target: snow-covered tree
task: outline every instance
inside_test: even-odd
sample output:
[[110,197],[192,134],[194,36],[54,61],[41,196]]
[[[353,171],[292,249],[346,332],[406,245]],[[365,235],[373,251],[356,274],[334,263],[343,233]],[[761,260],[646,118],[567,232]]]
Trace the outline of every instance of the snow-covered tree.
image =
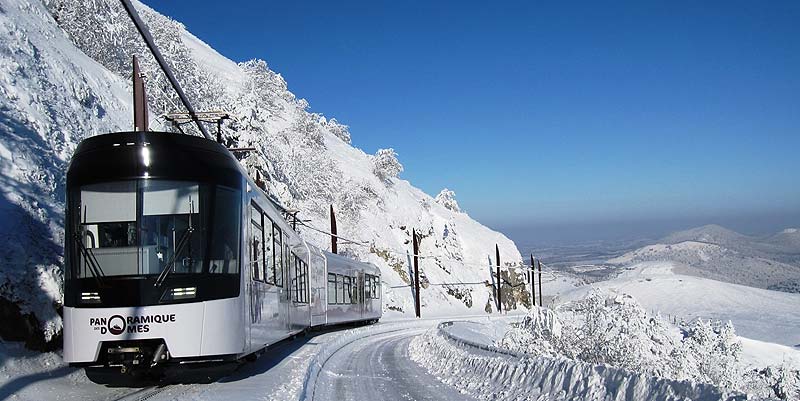
[[403,171],[403,167],[397,159],[397,153],[391,148],[386,149],[379,149],[373,157],[373,172],[380,178],[385,181],[387,181],[391,178],[395,178]]
[[349,130],[349,126],[344,124],[339,123],[335,118],[332,118],[323,124],[328,128],[331,133],[346,143],[351,144],[351,136]]
[[444,188],[435,198],[436,202],[448,209],[457,212],[462,212],[455,198],[455,192],[446,188]]
[[691,379],[696,381],[712,383],[727,389],[737,389],[742,379],[742,368],[739,362],[741,354],[741,344],[736,338],[734,327],[730,321],[723,325],[715,325],[711,320],[697,319],[688,330],[685,338],[679,349],[673,354],[673,358],[681,364],[681,370],[678,377]]
[[631,296],[610,294],[597,291],[589,294],[585,299],[575,302],[571,307],[572,312],[579,315],[580,319],[572,319],[565,325],[559,346],[568,356],[592,363],[605,363],[633,370],[662,376],[670,373],[664,363],[675,345],[675,339],[669,335],[665,322],[657,316],[650,316]]

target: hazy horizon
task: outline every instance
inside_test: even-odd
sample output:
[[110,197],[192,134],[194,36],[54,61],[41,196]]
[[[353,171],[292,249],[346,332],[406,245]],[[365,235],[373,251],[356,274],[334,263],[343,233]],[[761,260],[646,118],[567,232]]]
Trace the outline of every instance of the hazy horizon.
[[787,228],[800,228],[800,211],[793,213],[783,213],[775,214],[765,213],[719,216],[700,216],[673,218],[654,218],[650,219],[594,221],[561,223],[522,222],[515,224],[483,222],[493,228],[503,233],[514,241],[518,247],[576,245],[594,242],[616,242],[659,239],[671,233],[711,224],[715,224],[743,234],[757,237],[775,234]]

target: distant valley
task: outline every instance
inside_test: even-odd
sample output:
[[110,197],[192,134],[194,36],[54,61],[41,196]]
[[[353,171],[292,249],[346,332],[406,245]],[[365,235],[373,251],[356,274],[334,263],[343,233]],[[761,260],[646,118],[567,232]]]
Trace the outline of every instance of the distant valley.
[[642,262],[655,261],[670,261],[675,264],[677,273],[712,279],[720,281],[779,291],[800,293],[800,229],[788,228],[772,235],[762,236],[748,236],[717,225],[707,225],[687,230],[676,232],[658,240],[605,243],[601,242],[571,246],[564,246],[539,249],[537,255],[551,268],[579,277],[588,282],[601,281],[616,277],[623,267]]

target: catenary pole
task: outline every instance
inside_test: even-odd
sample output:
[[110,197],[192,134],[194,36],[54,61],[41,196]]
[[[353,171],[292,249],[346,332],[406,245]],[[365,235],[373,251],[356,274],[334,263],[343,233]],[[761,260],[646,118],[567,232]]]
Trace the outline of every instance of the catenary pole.
[[338,252],[337,241],[338,240],[337,227],[335,215],[332,204],[330,207],[330,215],[331,237],[331,252],[335,254],[339,253]]
[[537,260],[539,271],[539,298],[540,302],[539,303],[540,306],[544,306],[543,303],[542,293],[543,295],[542,288],[542,268],[540,260]]
[[133,59],[133,87],[134,109],[134,131],[148,131],[148,113],[147,100],[143,77],[140,71],[138,59],[134,54]]
[[415,299],[415,307],[416,317],[421,318],[420,288],[419,271],[418,260],[419,250],[419,246],[418,239],[416,234],[415,229],[412,229],[413,245],[413,249],[414,279],[414,285],[415,291],[414,295]]
[[531,279],[531,286],[532,302],[533,306],[536,306],[536,300],[535,279],[535,271],[534,258],[532,254],[530,256],[531,263],[529,272]]
[[498,312],[502,313],[502,305],[501,282],[500,258],[499,247],[496,243],[496,253],[497,287],[497,297],[496,297]]

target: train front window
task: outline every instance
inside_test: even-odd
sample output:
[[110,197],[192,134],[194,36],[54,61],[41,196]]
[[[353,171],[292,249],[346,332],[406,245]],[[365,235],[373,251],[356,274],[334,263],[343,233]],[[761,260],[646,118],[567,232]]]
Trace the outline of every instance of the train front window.
[[206,223],[199,212],[199,188],[198,184],[167,181],[144,181],[141,190],[143,200],[141,221],[142,247],[141,274],[158,274],[168,266],[176,273],[201,273],[203,260],[202,235],[194,235],[196,230],[200,233]]
[[87,185],[80,189],[79,218],[80,224],[75,241],[79,243],[83,251],[78,255],[82,257],[77,273],[78,277],[90,275],[93,271],[91,263],[96,262],[100,269],[93,274],[114,275],[136,274],[138,261],[137,250],[136,209],[136,181],[130,181]]
[[[241,192],[227,187],[193,182],[158,180],[132,180],[88,185],[70,190],[69,212],[72,228],[71,245],[67,250],[69,268],[68,283],[81,287],[94,286],[111,288],[122,284],[114,279],[146,279],[149,284],[141,288],[153,287],[152,281],[168,268],[163,286],[156,286],[153,302],[163,301],[162,293],[171,291],[180,282],[183,288],[195,288],[192,281],[239,274],[239,245],[241,210]],[[229,281],[238,295],[238,279],[231,276]],[[78,284],[69,281],[73,279],[94,279]],[[213,292],[226,292],[218,288],[209,288]],[[200,289],[196,288],[199,299]]]

